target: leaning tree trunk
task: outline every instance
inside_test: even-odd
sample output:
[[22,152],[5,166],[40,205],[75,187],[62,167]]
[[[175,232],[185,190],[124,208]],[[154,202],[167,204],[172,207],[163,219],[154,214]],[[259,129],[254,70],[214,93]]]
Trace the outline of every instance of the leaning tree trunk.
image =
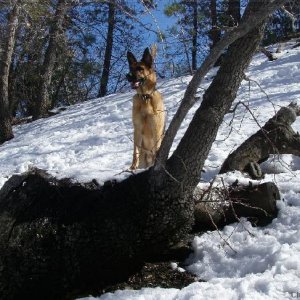
[[232,152],[224,162],[219,173],[224,173],[231,171],[238,170],[242,172],[248,172],[251,177],[256,178],[260,178],[262,175],[258,164],[268,159],[270,154],[292,154],[300,156],[300,135],[294,131],[290,125],[293,123],[300,114],[300,107],[293,103],[286,107],[282,107],[275,116],[270,119],[263,127],[243,143],[233,152]]
[[179,182],[185,187],[190,187],[195,188],[199,181],[199,176],[204,165],[205,160],[225,115],[230,109],[246,70],[254,53],[257,49],[262,38],[264,30],[264,23],[260,26],[235,42],[229,48],[227,54],[226,59],[220,68],[212,83],[203,96],[203,100],[180,143],[167,163],[168,172]]
[[106,40],[106,45],[104,59],[103,69],[100,84],[100,91],[99,89],[98,97],[102,97],[106,95],[107,93],[107,89],[109,77],[111,61],[113,44],[113,36],[114,28],[116,23],[115,16],[115,12],[116,8],[114,2],[111,2],[107,5],[109,5],[108,19],[108,28]]
[[[161,170],[165,168],[168,157],[172,144],[180,126],[191,107],[195,104],[197,97],[195,97],[198,88],[204,77],[223,52],[225,48],[238,39],[246,34],[257,26],[275,10],[284,4],[287,0],[262,0],[258,2],[255,0],[250,0],[239,26],[235,27],[229,32],[213,47],[205,60],[197,71],[188,85],[184,96],[176,113],[170,123],[163,140],[157,157],[155,168],[157,170]],[[241,51],[238,51],[238,58]]]
[[17,1],[14,6],[9,16],[8,25],[7,35],[7,39],[6,43],[0,63],[0,144],[14,137],[11,124],[11,116],[9,106],[9,74],[12,57],[15,43],[16,33],[20,8],[20,1]]
[[54,19],[52,24],[50,28],[49,37],[49,43],[45,53],[44,61],[41,69],[39,94],[37,97],[37,102],[33,111],[33,119],[37,119],[42,117],[47,116],[51,103],[49,101],[49,88],[51,84],[57,53],[58,43],[59,45],[60,36],[63,31],[63,24],[67,7],[67,0],[58,0],[57,6]]

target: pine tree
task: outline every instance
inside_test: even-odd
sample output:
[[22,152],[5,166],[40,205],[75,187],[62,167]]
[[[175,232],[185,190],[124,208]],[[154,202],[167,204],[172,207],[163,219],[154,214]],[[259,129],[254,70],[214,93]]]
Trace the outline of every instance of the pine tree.
[[18,26],[19,16],[21,4],[21,0],[15,1],[11,10],[9,13],[8,18],[7,24],[6,37],[2,51],[1,55],[0,66],[0,144],[14,137],[13,136],[11,122],[11,117],[9,107],[9,74],[13,53],[15,44],[16,36],[16,31]]
[[[183,45],[184,53],[188,65],[191,73],[195,71],[199,65],[198,60],[201,45],[200,38],[203,38],[204,33],[204,29],[208,20],[209,14],[209,10],[207,9],[207,5],[208,1],[193,0],[186,0],[184,1],[173,1],[172,3],[165,7],[164,13],[169,16],[177,17],[177,21],[175,25],[170,29],[170,33],[174,36],[178,37],[181,45]],[[178,54],[182,57],[182,52]]]

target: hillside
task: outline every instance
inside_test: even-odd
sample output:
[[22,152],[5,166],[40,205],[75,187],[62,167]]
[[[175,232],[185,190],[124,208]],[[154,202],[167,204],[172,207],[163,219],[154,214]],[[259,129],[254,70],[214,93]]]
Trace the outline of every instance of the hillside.
[[[194,254],[187,259],[188,270],[208,282],[196,282],[181,290],[173,289],[145,289],[138,291],[119,291],[112,294],[104,294],[100,299],[219,299],[290,299],[300,291],[300,158],[291,155],[275,156],[263,166],[267,173],[263,181],[274,181],[278,186],[284,201],[278,202],[279,215],[271,224],[263,228],[256,228],[244,219],[242,223],[227,226],[220,232],[210,232],[195,237],[193,242]],[[113,177],[120,180],[131,174],[125,171],[130,166],[132,153],[131,100],[133,93],[129,92],[94,100],[71,107],[58,115],[14,128],[15,138],[0,147],[0,187],[13,174],[24,172],[33,166],[43,169],[60,178],[70,177],[78,181],[87,181],[96,179],[100,184]],[[235,102],[242,101],[247,104],[249,110],[244,106],[238,106],[234,118],[231,113],[226,116],[205,164],[205,172],[198,187],[206,187],[216,175],[223,161],[240,143],[259,129],[258,123],[262,125],[281,107],[298,100],[300,93],[300,48],[291,49],[294,42],[285,44],[285,49],[274,62],[269,62],[263,54],[257,54],[250,67],[247,74],[251,82],[244,81]],[[165,99],[168,121],[172,118],[190,77],[183,77],[172,80],[159,82],[158,87]],[[248,183],[250,179],[237,172],[221,175],[229,184],[238,178],[240,182]],[[189,123],[197,106],[190,112],[176,138],[175,147]],[[216,70],[212,70],[199,90],[199,97],[208,85]],[[292,125],[296,131],[300,131],[300,118]],[[224,244],[224,239],[230,243],[231,248]],[[216,177],[215,184],[220,183],[220,177]]]

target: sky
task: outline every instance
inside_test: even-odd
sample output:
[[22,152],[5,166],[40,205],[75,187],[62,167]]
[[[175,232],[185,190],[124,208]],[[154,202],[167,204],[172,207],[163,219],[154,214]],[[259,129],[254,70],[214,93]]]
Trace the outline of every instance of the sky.
[[[152,31],[145,30],[145,44],[150,47],[152,43],[156,43],[158,47],[158,53],[156,61],[156,68],[159,73],[167,77],[171,77],[175,74],[180,75],[188,73],[189,69],[186,59],[186,54],[183,49],[184,48],[178,36],[167,34],[167,38],[159,39],[153,31],[158,32],[166,33],[167,29],[170,29],[176,22],[178,20],[176,16],[167,17],[164,13],[164,9],[168,4],[172,3],[172,0],[164,0],[160,1],[155,1],[157,8],[149,11],[150,12],[141,17],[142,22],[150,27]],[[203,61],[207,54],[207,50],[209,49],[209,42],[206,35],[200,35],[198,39],[198,46],[200,49],[197,57],[198,65]],[[191,44],[186,42],[187,47],[191,48]]]
[[[157,8],[153,10],[150,10],[149,13],[143,16],[142,19],[145,24],[149,25],[151,29],[157,32],[162,31],[164,31],[175,23],[176,18],[172,17],[167,17],[164,13],[164,8],[169,2],[170,4],[170,0],[163,0],[159,1],[156,1],[157,5]],[[149,39],[150,39],[156,42],[157,38],[154,33],[149,32]]]

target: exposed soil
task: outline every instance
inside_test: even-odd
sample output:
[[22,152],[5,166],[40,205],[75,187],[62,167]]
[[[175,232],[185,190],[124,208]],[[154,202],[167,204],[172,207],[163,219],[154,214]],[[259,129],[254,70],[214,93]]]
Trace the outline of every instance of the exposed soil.
[[102,293],[113,292],[117,290],[130,289],[139,289],[147,287],[177,288],[180,289],[192,283],[197,281],[201,281],[194,275],[186,271],[182,272],[177,268],[173,269],[170,262],[157,262],[155,263],[146,263],[142,269],[138,272],[132,276],[125,282],[120,283],[106,288]]

